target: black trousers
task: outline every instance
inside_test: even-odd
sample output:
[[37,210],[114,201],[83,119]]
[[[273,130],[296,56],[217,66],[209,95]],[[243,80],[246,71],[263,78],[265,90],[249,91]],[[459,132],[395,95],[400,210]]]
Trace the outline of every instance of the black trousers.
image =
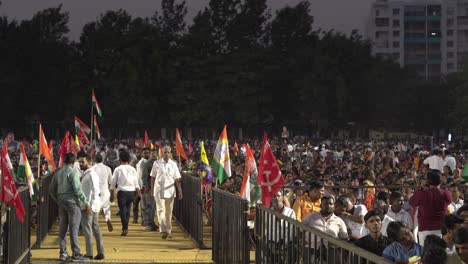
[[122,230],[128,230],[128,226],[130,215],[130,208],[131,204],[134,200],[135,192],[133,191],[119,191],[117,195],[118,200],[118,204],[120,212],[120,216],[122,225]]

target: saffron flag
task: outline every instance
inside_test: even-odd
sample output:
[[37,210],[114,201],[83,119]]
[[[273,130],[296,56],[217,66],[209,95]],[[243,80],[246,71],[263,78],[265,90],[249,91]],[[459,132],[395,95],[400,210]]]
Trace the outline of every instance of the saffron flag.
[[225,125],[221,133],[217,143],[215,151],[213,160],[213,164],[214,170],[220,184],[224,182],[228,177],[231,177],[231,169],[229,151],[229,147],[227,133],[227,126]]
[[100,128],[99,128],[96,115],[95,114],[93,118],[94,124],[94,125],[97,135],[97,137],[100,141],[102,137],[101,134]]
[[261,153],[259,166],[259,170],[257,182],[261,186],[262,192],[262,204],[269,208],[272,199],[278,192],[283,185],[285,181],[274,156],[267,138],[267,134],[265,132],[264,136]]
[[233,148],[234,155],[237,156],[239,151],[239,150],[237,142],[235,142]]
[[159,158],[162,158],[163,153],[162,146],[161,142],[159,142],[159,151],[158,152]]
[[51,154],[50,153],[45,136],[44,135],[41,124],[39,127],[39,136],[40,140],[39,149],[39,153],[44,156],[48,163],[52,168],[52,170],[55,170],[56,169],[56,165],[54,160]]
[[74,140],[72,136],[71,135],[70,146],[71,144],[71,149],[72,153],[77,154],[80,150],[80,143],[78,139],[77,135],[75,135],[75,139]]
[[200,146],[201,150],[200,155],[200,168],[199,168],[202,174],[201,176],[204,177],[211,183],[213,182],[213,176],[211,170],[205,150],[203,141],[201,141]]
[[255,159],[250,148],[248,144],[244,144],[244,146],[246,150],[246,155],[243,180],[241,187],[240,194],[241,198],[250,202],[250,194],[251,190],[250,181],[250,175],[256,172],[257,169]]
[[2,174],[2,187],[0,195],[0,201],[4,203],[9,206],[14,206],[18,220],[23,223],[24,221],[25,212],[21,197],[17,191],[16,186],[13,179],[11,171],[9,168],[6,158],[2,152],[0,160],[0,166]]
[[151,144],[150,143],[148,135],[147,130],[145,130],[144,135],[144,141],[145,147],[149,148]]
[[77,117],[75,115],[74,120],[76,133],[78,133],[81,128],[86,134],[90,134],[91,130],[86,124]]
[[19,178],[26,179],[29,188],[30,196],[33,197],[34,195],[34,189],[33,187],[35,183],[35,180],[29,163],[27,157],[23,143],[21,143],[20,146],[21,151],[18,169],[18,173],[17,173]]
[[94,88],[92,91],[92,103],[94,107],[95,107],[97,112],[100,117],[102,117],[102,112],[99,104],[95,95]]
[[69,142],[70,133],[71,132],[67,131],[62,141],[62,142],[58,151],[59,157],[59,167],[62,167],[64,162],[65,156],[66,154],[71,152],[71,150]]
[[175,138],[176,144],[176,154],[180,155],[183,159],[187,161],[188,159],[188,158],[183,147],[182,141],[180,135],[180,133],[177,127],[176,129],[176,140]]
[[49,146],[49,150],[52,157],[54,156],[53,151],[53,145],[54,141],[52,140],[50,140],[49,144],[48,148]]

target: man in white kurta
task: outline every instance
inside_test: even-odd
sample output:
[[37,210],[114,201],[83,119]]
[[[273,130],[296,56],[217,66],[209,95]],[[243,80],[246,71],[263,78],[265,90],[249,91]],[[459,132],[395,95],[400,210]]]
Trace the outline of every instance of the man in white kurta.
[[103,211],[108,228],[109,232],[113,232],[113,227],[111,223],[111,204],[109,200],[110,198],[109,184],[110,184],[112,176],[112,172],[109,166],[103,164],[103,157],[98,153],[95,158],[96,159],[96,163],[93,167],[94,170],[99,177],[100,198],[101,200],[101,208]]
[[163,158],[160,159],[154,162],[150,176],[154,182],[153,195],[156,202],[160,231],[163,239],[165,239],[171,234],[172,228],[171,221],[174,201],[174,197],[176,197],[176,185],[178,192],[178,200],[182,199],[183,195],[181,185],[181,176],[176,162],[170,159],[171,149],[168,145],[163,148]]

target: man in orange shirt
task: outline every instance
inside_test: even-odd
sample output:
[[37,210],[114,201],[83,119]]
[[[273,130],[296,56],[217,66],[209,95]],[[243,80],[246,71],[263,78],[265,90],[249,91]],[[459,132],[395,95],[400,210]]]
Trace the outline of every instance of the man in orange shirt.
[[323,197],[325,190],[324,186],[321,182],[317,181],[313,181],[309,183],[309,190],[301,196],[297,198],[293,206],[293,209],[296,215],[296,219],[300,222],[308,215],[312,213],[320,211],[321,199]]

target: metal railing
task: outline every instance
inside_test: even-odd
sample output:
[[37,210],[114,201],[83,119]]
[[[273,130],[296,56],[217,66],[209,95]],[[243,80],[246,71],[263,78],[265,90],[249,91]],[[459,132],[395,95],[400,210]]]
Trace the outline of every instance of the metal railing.
[[41,177],[39,190],[38,201],[38,215],[37,234],[37,238],[35,246],[40,249],[42,241],[45,239],[52,226],[56,221],[58,217],[58,207],[56,203],[49,194],[49,187],[52,180],[55,174],[54,173],[50,173]]
[[365,250],[357,247],[350,243],[333,237],[303,224],[279,213],[260,205],[256,209],[255,231],[256,245],[256,255],[255,259],[256,263],[314,263],[356,263],[360,264],[365,263],[387,264],[391,263],[383,258]]
[[225,264],[250,263],[249,230],[247,224],[248,202],[242,199],[238,196],[216,188],[214,188],[212,192],[213,198],[213,223],[212,227],[213,245],[212,249],[213,255],[212,257],[214,262],[218,264]]
[[184,198],[180,201],[176,196],[174,206],[174,215],[177,221],[188,233],[197,244],[199,248],[204,247],[203,240],[203,206],[201,194],[201,183],[200,178],[194,177],[183,173],[182,178],[182,187]]
[[18,220],[14,207],[10,207],[7,211],[6,225],[3,239],[4,239],[3,243],[4,249],[3,263],[13,263],[18,264],[30,262],[30,211],[31,201],[28,186],[23,186],[18,189],[18,194],[21,198],[25,212],[24,221],[23,223]]

